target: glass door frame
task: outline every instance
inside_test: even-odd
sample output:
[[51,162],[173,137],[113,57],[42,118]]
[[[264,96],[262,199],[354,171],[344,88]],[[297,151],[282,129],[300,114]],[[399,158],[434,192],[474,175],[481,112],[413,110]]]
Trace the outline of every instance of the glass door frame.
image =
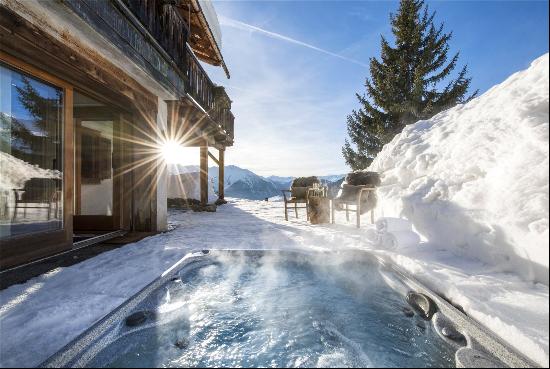
[[92,120],[96,117],[99,121],[107,117],[103,116],[93,117],[73,117],[74,167],[74,192],[75,196],[74,201],[73,226],[75,232],[100,231],[112,231],[121,229],[121,203],[122,175],[121,171],[122,147],[120,140],[121,114],[115,107],[107,106],[113,110],[112,117],[109,117],[113,124],[113,133],[112,137],[113,147],[112,159],[113,177],[112,201],[113,207],[111,215],[82,215],[78,214],[80,201],[81,187],[81,180],[80,175],[81,165],[79,156],[81,151],[80,144],[80,140],[78,136],[79,131],[78,127],[82,121]]
[[0,270],[12,266],[67,250],[72,248],[73,222],[73,177],[74,173],[73,112],[73,86],[62,80],[0,50],[0,61],[12,69],[17,70],[39,80],[43,81],[63,90],[63,113],[62,134],[63,140],[62,144],[63,162],[63,227],[60,229],[10,237],[1,241],[0,254]]

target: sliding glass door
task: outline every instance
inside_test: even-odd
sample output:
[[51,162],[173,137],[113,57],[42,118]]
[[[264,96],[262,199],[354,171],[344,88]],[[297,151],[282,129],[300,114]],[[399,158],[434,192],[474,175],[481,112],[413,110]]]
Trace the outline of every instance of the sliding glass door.
[[1,269],[69,249],[72,245],[72,224],[71,220],[72,204],[73,161],[72,122],[72,86],[57,78],[0,51],[0,269]]
[[64,90],[3,64],[0,64],[0,236],[0,240],[43,232],[63,229],[63,118]]

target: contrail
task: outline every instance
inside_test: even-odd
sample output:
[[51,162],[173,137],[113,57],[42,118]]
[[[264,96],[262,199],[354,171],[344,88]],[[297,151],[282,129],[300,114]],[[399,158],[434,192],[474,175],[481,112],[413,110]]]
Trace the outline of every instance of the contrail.
[[220,24],[242,30],[257,32],[272,38],[281,40],[298,45],[335,57],[364,67],[368,67],[368,65],[362,62],[315,46],[280,34],[263,29],[243,22],[222,16],[219,16]]

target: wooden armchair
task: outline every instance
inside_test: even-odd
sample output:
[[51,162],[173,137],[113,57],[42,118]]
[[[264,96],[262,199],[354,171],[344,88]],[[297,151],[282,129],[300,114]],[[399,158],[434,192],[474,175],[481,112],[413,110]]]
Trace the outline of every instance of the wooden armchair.
[[23,209],[23,216],[26,217],[27,209],[43,209],[47,210],[47,219],[50,220],[53,211],[55,219],[59,217],[60,204],[62,192],[59,189],[60,180],[56,179],[42,178],[32,178],[25,182],[24,188],[20,189],[13,189],[15,200],[15,205],[12,218],[14,222],[17,218],[18,209]]
[[[308,197],[310,192],[309,190],[313,188],[314,183],[321,183],[316,177],[308,177],[306,178],[296,178],[293,182],[290,190],[282,190],[284,201],[285,220],[289,221],[288,220],[288,216],[289,204],[293,205],[296,217],[298,219],[298,209],[306,209],[306,219],[309,220],[309,215],[307,210],[308,204]],[[304,206],[298,206],[298,204],[304,204]]]
[[356,225],[359,229],[361,222],[361,215],[370,211],[371,213],[371,222],[374,223],[374,210],[377,204],[376,186],[380,185],[380,179],[377,173],[373,172],[356,172],[348,174],[346,178],[346,182],[342,184],[341,189],[337,197],[332,200],[332,205],[331,210],[332,214],[332,223],[335,223],[335,211],[341,210],[346,212],[346,220],[349,221],[349,212],[356,212]]
[[[338,208],[346,211],[346,220],[349,221],[349,212],[356,212],[356,225],[359,229],[361,220],[361,214],[368,212],[370,209],[371,215],[371,221],[374,225],[374,209],[376,206],[376,188],[368,185],[362,185],[356,186],[343,184],[343,187],[347,187],[347,192],[353,194],[341,197],[336,197],[332,202],[332,223],[335,223],[335,212]],[[354,207],[350,209],[350,205]]]

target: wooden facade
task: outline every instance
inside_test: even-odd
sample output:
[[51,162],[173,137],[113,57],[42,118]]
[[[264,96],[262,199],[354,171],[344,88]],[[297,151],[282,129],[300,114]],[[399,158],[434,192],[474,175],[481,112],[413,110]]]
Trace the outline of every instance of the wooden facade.
[[[0,238],[0,268],[3,269],[71,249],[74,231],[103,231],[107,230],[152,231],[162,230],[158,222],[160,204],[167,201],[158,185],[160,176],[166,175],[158,161],[151,159],[151,150],[161,137],[185,138],[185,145],[201,147],[200,162],[206,169],[201,176],[201,184],[205,181],[201,198],[206,203],[208,146],[219,149],[220,173],[223,179],[223,151],[233,144],[234,117],[231,111],[231,101],[223,88],[214,84],[201,66],[188,42],[192,35],[180,9],[170,2],[153,0],[134,1],[122,0],[8,1],[0,1],[0,61],[5,67],[49,84],[63,91],[63,229]],[[81,190],[90,178],[110,176],[88,174],[83,178],[83,149],[82,135],[94,136],[81,122],[110,120],[112,135],[110,143],[103,143],[113,152],[102,160],[112,167],[112,198],[108,213],[101,215],[82,215]],[[99,104],[90,107],[84,104],[73,109],[76,92]],[[59,27],[49,22],[48,12],[53,13],[68,23]],[[130,62],[131,68],[126,68],[116,60],[116,54]],[[162,121],[166,121],[166,127],[159,126]],[[165,109],[167,115],[158,118]],[[223,199],[223,187],[218,195]],[[93,171],[102,172],[94,166]]]

